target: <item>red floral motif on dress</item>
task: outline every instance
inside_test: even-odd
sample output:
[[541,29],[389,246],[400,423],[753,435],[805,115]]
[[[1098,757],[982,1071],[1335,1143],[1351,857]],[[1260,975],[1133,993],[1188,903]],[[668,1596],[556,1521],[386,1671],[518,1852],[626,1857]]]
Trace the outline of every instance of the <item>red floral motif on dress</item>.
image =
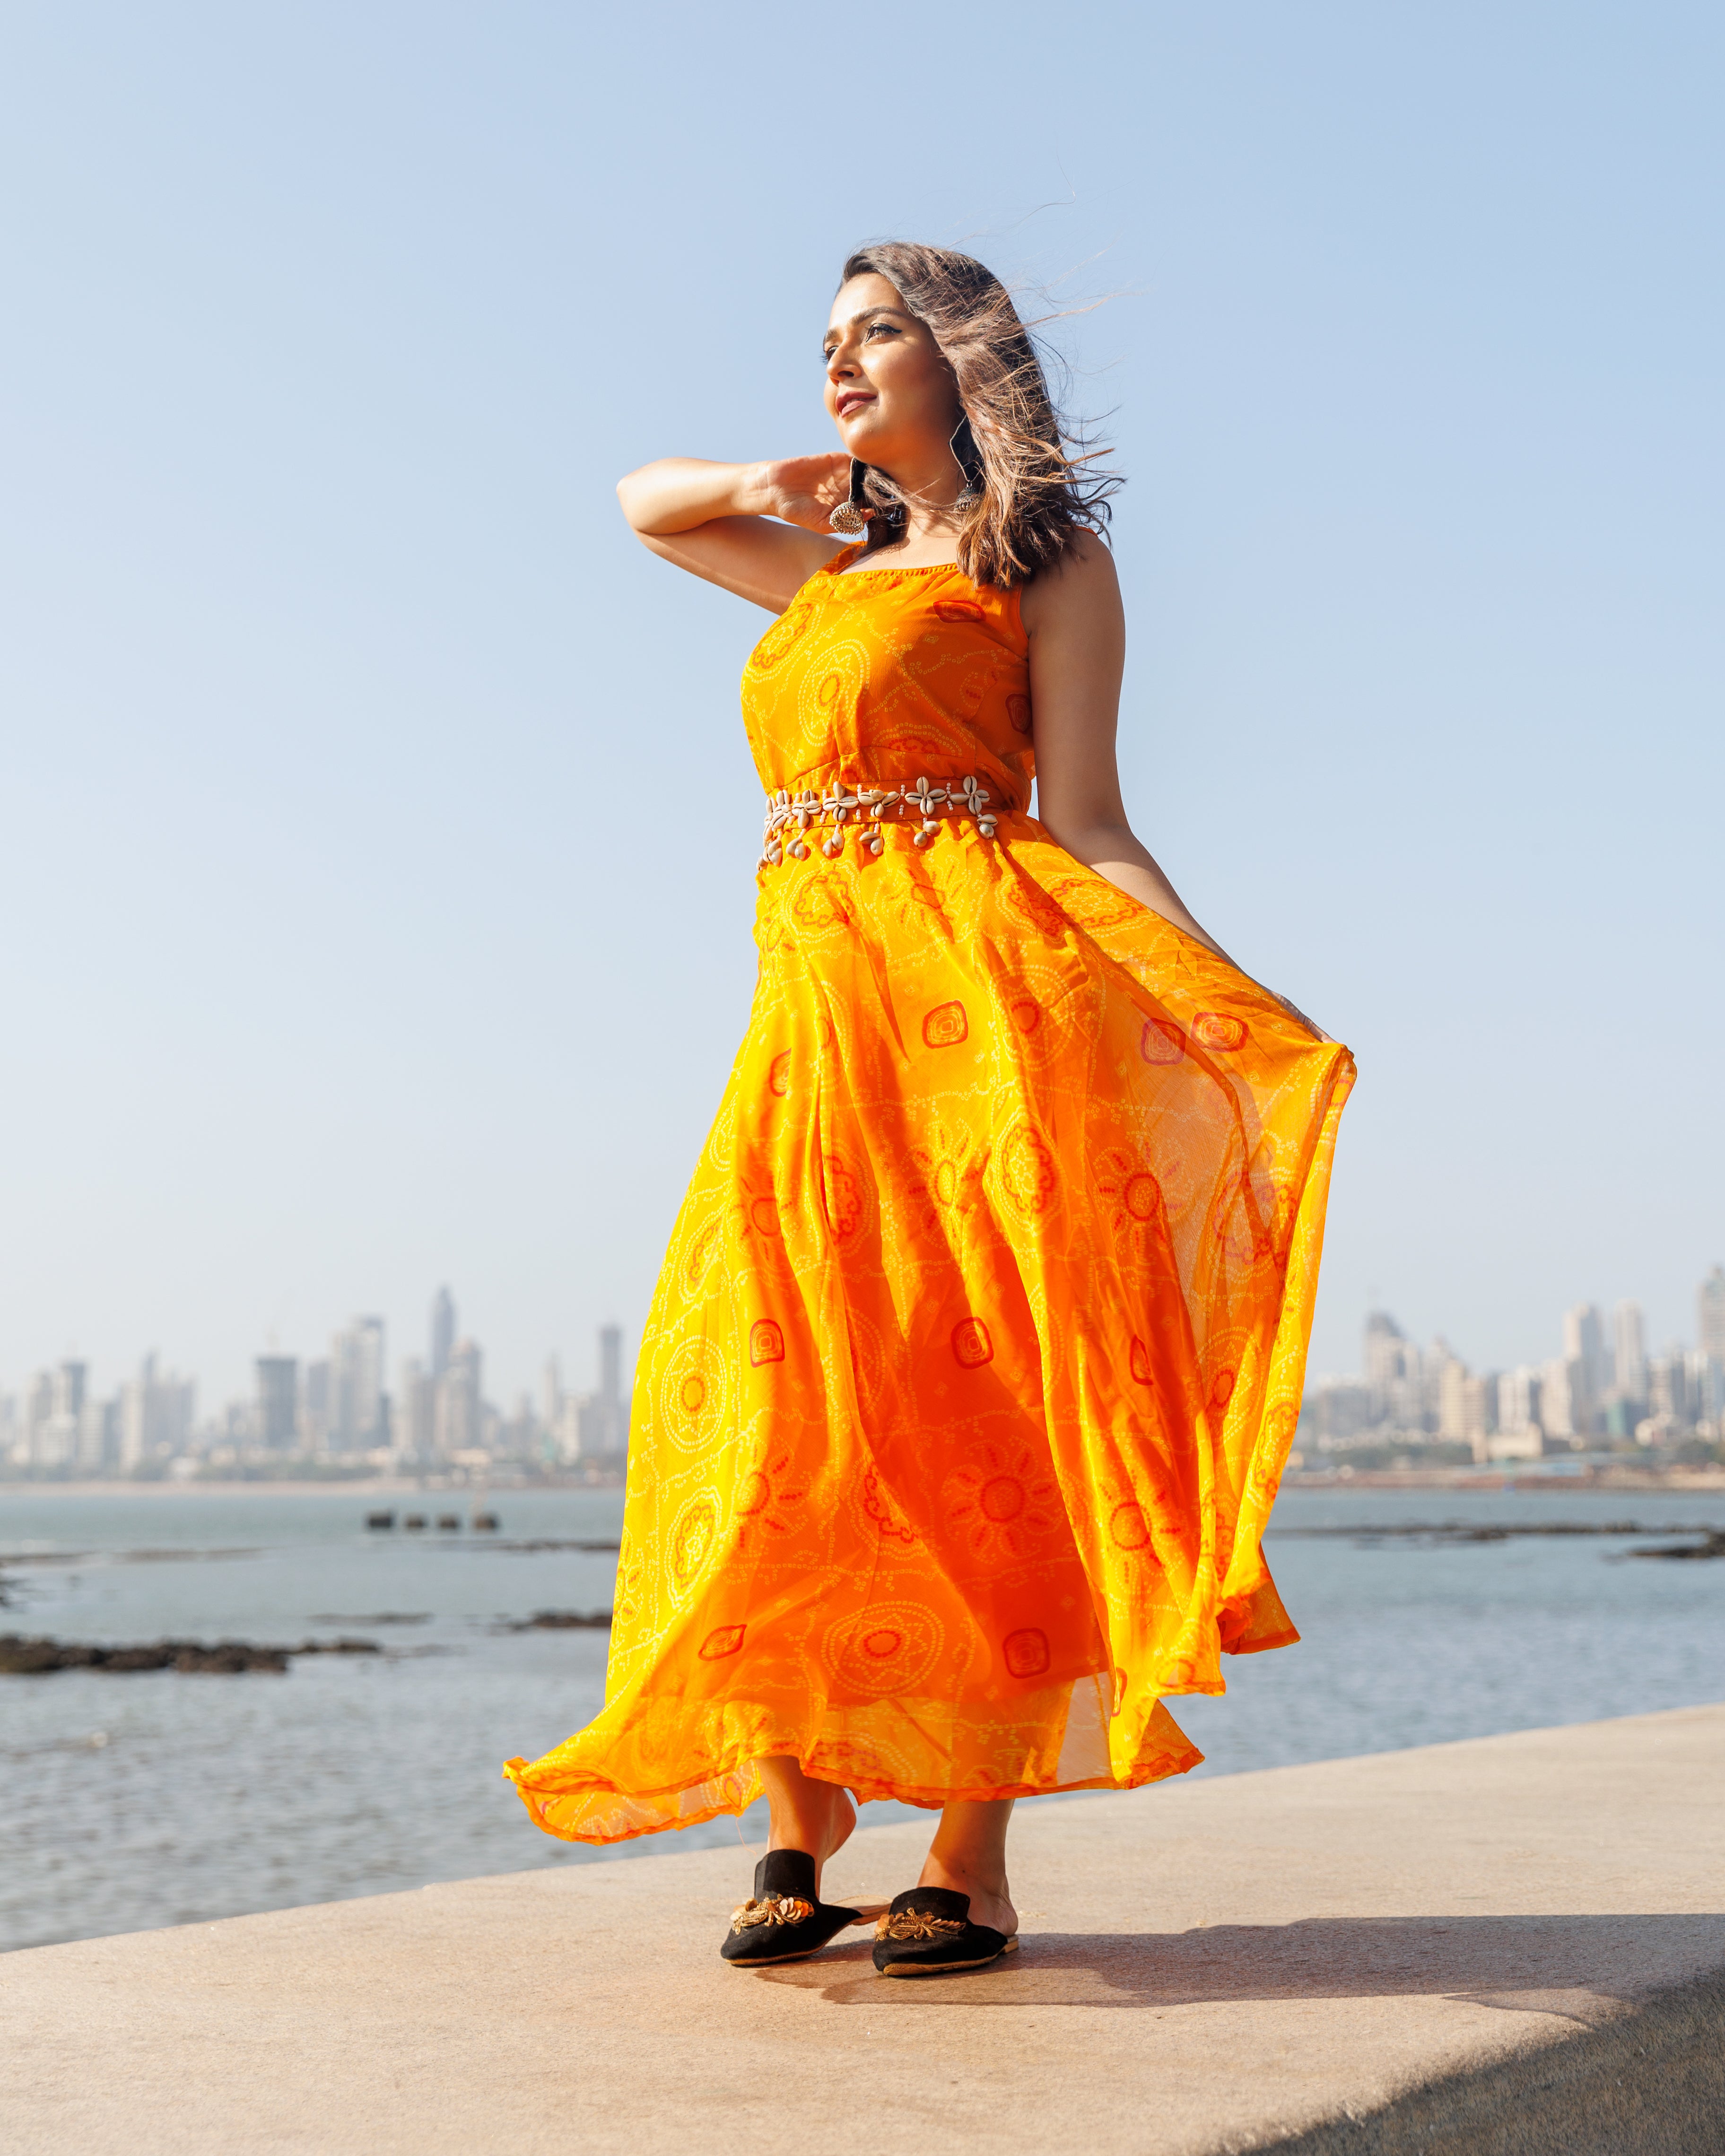
[[835,1241],[843,1242],[853,1236],[860,1224],[863,1210],[863,1191],[857,1176],[841,1155],[831,1151],[823,1155],[823,1187],[829,1229]]
[[1249,1029],[1245,1021],[1235,1016],[1209,1011],[1200,1013],[1193,1019],[1192,1036],[1203,1048],[1217,1052],[1230,1052],[1240,1048],[1247,1039]]
[[1021,1126],[1009,1137],[1004,1148],[1003,1178],[1008,1194],[1020,1210],[1033,1216],[1044,1213],[1053,1201],[1058,1181],[1052,1153],[1040,1135],[1028,1126]]
[[1024,1679],[1041,1675],[1049,1669],[1050,1659],[1049,1644],[1045,1633],[1038,1628],[1026,1627],[1009,1633],[1003,1642],[1003,1653],[1009,1673],[1016,1678]]
[[987,1326],[979,1318],[968,1315],[952,1328],[951,1343],[953,1354],[961,1367],[967,1369],[980,1368],[993,1359],[994,1349]]
[[926,1045],[935,1048],[960,1044],[968,1038],[969,1028],[963,1002],[951,1001],[937,1006],[927,1014],[922,1023],[922,1036]]

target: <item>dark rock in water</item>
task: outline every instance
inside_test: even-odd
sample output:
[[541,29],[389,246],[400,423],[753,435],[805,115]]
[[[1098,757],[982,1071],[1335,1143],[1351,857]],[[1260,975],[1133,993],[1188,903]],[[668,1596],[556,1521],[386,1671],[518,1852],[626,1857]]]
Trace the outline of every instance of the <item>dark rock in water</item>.
[[406,1532],[424,1532],[427,1524],[426,1516],[421,1514],[408,1514],[403,1519],[403,1527]]
[[498,1515],[489,1511],[473,1514],[470,1524],[474,1532],[500,1532],[501,1523]]
[[368,1531],[392,1531],[395,1524],[395,1513],[392,1511],[369,1512],[366,1516],[366,1526]]
[[521,1632],[530,1630],[609,1629],[613,1622],[613,1612],[608,1609],[588,1612],[548,1610],[536,1612],[527,1620],[507,1625],[504,1629],[512,1632]]
[[68,1669],[84,1668],[116,1673],[169,1669],[185,1674],[285,1673],[291,1658],[305,1653],[377,1654],[382,1651],[376,1642],[352,1638],[305,1642],[297,1646],[261,1645],[243,1641],[205,1642],[170,1640],[114,1646],[0,1635],[0,1676],[44,1674]]
[[461,1522],[459,1514],[439,1515],[436,1522],[439,1532],[459,1532]]
[[1725,1531],[1707,1530],[1702,1541],[1680,1544],[1653,1546],[1636,1549],[1628,1553],[1637,1558],[1676,1559],[1725,1559]]

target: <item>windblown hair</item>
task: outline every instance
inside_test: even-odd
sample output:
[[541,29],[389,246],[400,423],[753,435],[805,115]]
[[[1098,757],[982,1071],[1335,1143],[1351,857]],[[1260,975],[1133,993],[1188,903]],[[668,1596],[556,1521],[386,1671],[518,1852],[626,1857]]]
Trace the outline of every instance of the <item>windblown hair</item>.
[[[959,567],[976,583],[1010,589],[1054,565],[1080,531],[1103,531],[1110,517],[1110,498],[1124,481],[1091,469],[1102,452],[1064,419],[1052,398],[1035,342],[1002,283],[983,264],[957,252],[913,243],[886,242],[853,251],[844,264],[841,283],[873,273],[893,285],[907,310],[927,325],[953,373],[964,418],[953,444],[979,501],[960,527],[956,550]],[[870,549],[891,542],[904,526],[904,498],[886,475],[870,466],[863,484]]]

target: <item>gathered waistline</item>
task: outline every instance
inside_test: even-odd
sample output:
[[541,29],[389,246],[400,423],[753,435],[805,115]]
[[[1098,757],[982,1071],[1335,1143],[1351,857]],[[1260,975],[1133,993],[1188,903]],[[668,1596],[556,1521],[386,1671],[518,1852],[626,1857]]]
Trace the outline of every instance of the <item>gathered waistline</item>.
[[[921,820],[911,838],[917,847],[926,847],[939,830],[941,818],[971,817],[983,838],[994,838],[998,814],[1013,813],[1009,798],[992,808],[993,796],[975,774],[941,780],[921,777],[912,783],[894,788],[838,786],[827,793],[809,788],[794,795],[784,788],[767,796],[762,854],[757,867],[778,865],[784,857],[807,858],[809,850],[801,836],[816,824],[832,824],[830,834],[820,842],[823,853],[834,858],[844,850],[849,825],[855,825],[860,844],[876,856],[884,850],[883,819],[903,823],[909,815]],[[789,828],[793,834],[788,839],[780,836]]]

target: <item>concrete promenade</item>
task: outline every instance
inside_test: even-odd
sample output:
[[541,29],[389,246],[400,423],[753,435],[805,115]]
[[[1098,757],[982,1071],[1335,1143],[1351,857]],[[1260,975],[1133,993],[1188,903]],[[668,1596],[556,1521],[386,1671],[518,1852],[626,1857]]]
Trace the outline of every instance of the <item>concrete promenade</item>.
[[[741,1848],[653,1856],[19,1953],[0,1958],[0,2145],[12,2156],[427,2155],[590,2151],[626,2156],[792,2156],[839,2149],[905,2156],[1000,2149],[1079,2156],[1210,2156],[1217,2151],[1464,2152],[1513,2156],[1715,2156],[1725,2149],[1725,1705],[1027,1807],[1014,1826],[1014,1881],[1026,1941],[1015,1967],[920,1984],[876,1979],[863,1932],[813,1963],[747,1975],[720,1964],[716,1951],[752,1862]],[[925,1832],[913,1824],[860,1830],[829,1870],[828,1897],[886,1896],[913,1881]]]

